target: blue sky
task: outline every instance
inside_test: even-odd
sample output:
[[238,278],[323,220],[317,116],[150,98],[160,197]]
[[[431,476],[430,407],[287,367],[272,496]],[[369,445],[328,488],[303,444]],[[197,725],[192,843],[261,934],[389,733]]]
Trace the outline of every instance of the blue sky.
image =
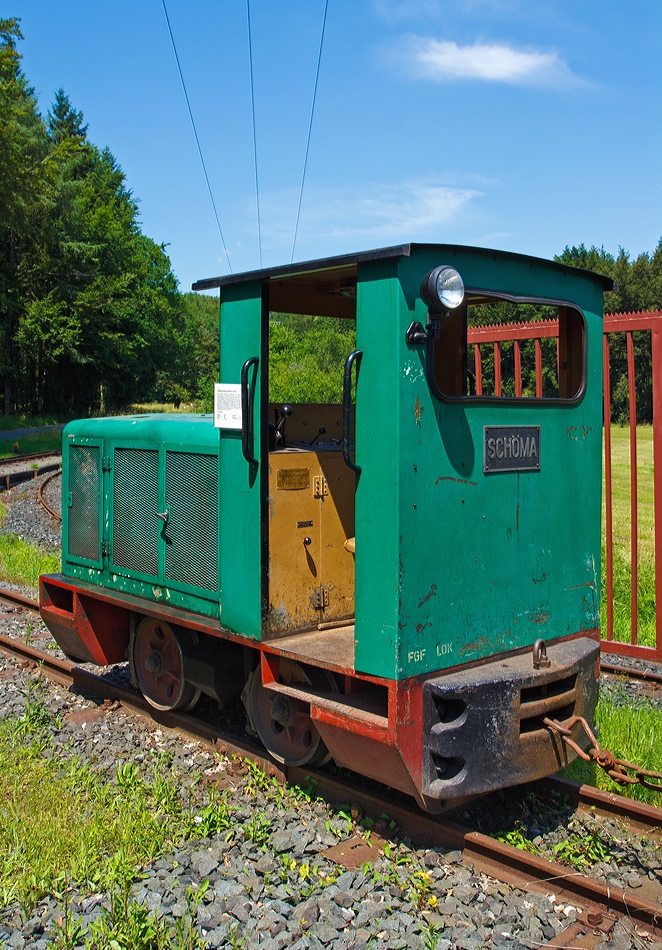
[[[330,0],[295,260],[411,241],[437,241],[487,246],[551,257],[569,243],[596,243],[615,253],[621,245],[633,254],[653,250],[662,234],[661,142],[662,12],[657,0],[545,0]],[[89,124],[90,140],[113,151],[139,204],[143,231],[166,245],[182,290],[196,279],[228,272],[204,180],[160,0],[116,0],[105,4],[83,0],[17,0],[3,3],[4,15],[22,17],[24,68],[46,113],[56,87],[62,85]],[[245,0],[166,0],[169,15],[233,271],[250,270],[259,265],[253,160]],[[324,0],[251,0],[257,145],[264,266],[288,262],[290,257],[324,4]]]

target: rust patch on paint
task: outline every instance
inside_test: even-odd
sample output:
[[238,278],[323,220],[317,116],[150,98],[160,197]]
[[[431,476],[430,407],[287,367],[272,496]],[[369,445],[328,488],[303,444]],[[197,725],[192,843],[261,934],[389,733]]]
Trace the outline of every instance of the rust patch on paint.
[[416,397],[415,402],[414,414],[415,416],[417,426],[421,427],[420,426],[420,422],[421,414],[424,408],[421,405],[418,397]]
[[446,481],[451,481],[456,482],[462,484],[470,485],[475,487],[478,483],[464,479],[447,476],[440,476],[434,483],[435,487],[439,482]]
[[419,622],[416,627],[416,633],[420,633],[427,627],[431,627],[433,623],[429,622],[423,624]]
[[590,431],[593,431],[592,427],[588,426],[572,426],[568,428],[567,433],[568,437],[572,440],[578,441],[580,432],[583,440],[586,440]]
[[536,624],[540,624],[548,622],[551,618],[551,610],[547,607],[541,607],[536,611],[532,613],[530,618],[532,623]]
[[482,638],[477,641],[468,643],[459,651],[461,655],[467,652],[480,652],[482,647],[491,647],[492,645],[491,641],[487,638]]
[[423,606],[432,596],[436,594],[437,589],[437,585],[432,584],[429,592],[424,598],[418,605],[419,608]]
[[546,580],[547,574],[546,572],[542,574],[540,578],[537,578],[533,577],[532,580],[534,584],[538,584],[543,582]]

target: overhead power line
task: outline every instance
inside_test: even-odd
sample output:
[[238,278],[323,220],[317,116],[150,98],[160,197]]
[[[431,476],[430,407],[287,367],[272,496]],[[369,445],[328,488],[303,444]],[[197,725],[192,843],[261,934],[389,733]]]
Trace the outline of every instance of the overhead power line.
[[262,249],[260,215],[258,171],[255,111],[252,45],[251,27],[250,6],[250,0],[246,0],[247,16],[248,42],[250,82],[251,107],[253,142],[253,149],[255,182],[256,204],[257,224],[260,268],[262,268]]
[[232,268],[214,199],[196,127],[185,83],[167,10],[165,0],[162,0],[162,4],[168,29],[185,99],[197,147],[207,187],[219,233],[223,249],[230,273],[232,273]]
[[291,257],[291,262],[293,262],[298,231],[302,201],[311,137],[314,114],[320,69],[324,39],[328,7],[328,0],[325,0],[317,63],[307,138],[305,152],[299,198],[298,203]]

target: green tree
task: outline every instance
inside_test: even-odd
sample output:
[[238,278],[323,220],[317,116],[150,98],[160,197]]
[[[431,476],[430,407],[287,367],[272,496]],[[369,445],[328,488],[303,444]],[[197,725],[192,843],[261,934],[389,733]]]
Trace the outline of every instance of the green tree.
[[0,19],[0,318],[3,334],[4,363],[3,368],[4,412],[10,414],[12,399],[12,385],[16,376],[14,361],[13,337],[20,313],[21,301],[16,279],[19,256],[17,248],[20,234],[33,209],[35,197],[40,192],[43,160],[47,152],[47,140],[34,93],[20,69],[20,56],[15,45],[22,37],[17,19]]
[[[662,309],[662,238],[653,253],[641,253],[634,261],[622,247],[617,256],[613,256],[602,247],[568,246],[554,259],[567,265],[585,268],[612,278],[620,285],[618,291],[605,293],[605,313],[614,313]],[[623,423],[629,420],[629,396],[627,366],[627,354],[625,334],[615,334],[610,336],[610,376],[612,421]],[[650,334],[646,332],[633,333],[635,360],[635,382],[637,405],[636,413],[638,422],[652,422],[652,363]]]

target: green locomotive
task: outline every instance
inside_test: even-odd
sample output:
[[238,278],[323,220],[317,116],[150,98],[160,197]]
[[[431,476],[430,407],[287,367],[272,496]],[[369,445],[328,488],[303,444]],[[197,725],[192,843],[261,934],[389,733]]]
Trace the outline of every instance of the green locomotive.
[[[543,720],[593,716],[598,692],[603,293],[613,282],[592,273],[521,255],[453,245],[411,244],[197,282],[193,289],[220,288],[220,383],[214,416],[156,415],[83,420],[70,423],[63,433],[63,573],[41,578],[41,614],[68,657],[99,664],[130,661],[134,681],[157,709],[192,708],[202,691],[223,703],[242,696],[249,723],[273,757],[292,765],[333,761],[410,794],[427,810],[555,772],[573,755]],[[347,355],[343,404],[268,404],[270,312],[324,316],[356,322],[356,350]],[[496,314],[511,320],[553,318],[558,328],[556,373],[543,395],[486,393],[473,372],[468,335]]]

